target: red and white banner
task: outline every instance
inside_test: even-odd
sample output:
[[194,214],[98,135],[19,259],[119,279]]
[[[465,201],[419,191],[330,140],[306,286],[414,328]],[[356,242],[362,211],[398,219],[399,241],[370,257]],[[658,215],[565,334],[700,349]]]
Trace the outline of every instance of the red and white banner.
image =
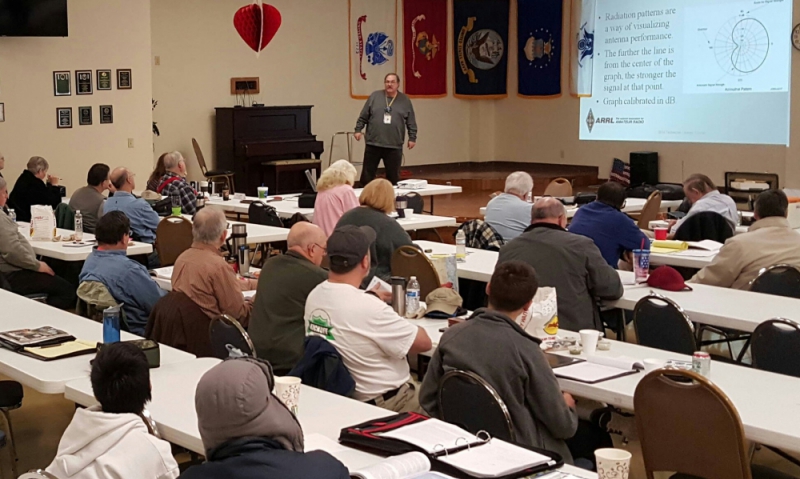
[[367,98],[374,90],[382,90],[385,74],[396,72],[398,51],[397,36],[397,7],[396,0],[349,0],[350,89],[352,98]]
[[441,97],[447,95],[447,30],[448,16],[447,0],[403,0],[404,67],[404,85],[401,85],[401,90],[411,97]]

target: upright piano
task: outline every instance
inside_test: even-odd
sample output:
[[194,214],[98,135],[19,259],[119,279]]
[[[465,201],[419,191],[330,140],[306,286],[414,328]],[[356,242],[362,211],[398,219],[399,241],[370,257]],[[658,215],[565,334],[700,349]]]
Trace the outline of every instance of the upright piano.
[[254,197],[257,193],[257,186],[268,185],[270,194],[289,193],[307,191],[311,188],[304,173],[307,169],[316,170],[319,178],[320,170],[320,157],[323,151],[323,141],[316,141],[316,136],[311,133],[311,106],[263,106],[259,107],[226,107],[216,108],[216,169],[234,171],[236,190]]

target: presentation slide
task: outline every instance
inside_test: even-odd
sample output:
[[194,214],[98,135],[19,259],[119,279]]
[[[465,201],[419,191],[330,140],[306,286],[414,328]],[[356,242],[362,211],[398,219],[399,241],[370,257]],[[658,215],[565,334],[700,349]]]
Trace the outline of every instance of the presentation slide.
[[649,141],[762,144],[789,145],[792,0],[752,0],[748,1],[694,0],[597,0],[595,13],[594,56],[592,70],[592,95],[580,99],[580,140]]

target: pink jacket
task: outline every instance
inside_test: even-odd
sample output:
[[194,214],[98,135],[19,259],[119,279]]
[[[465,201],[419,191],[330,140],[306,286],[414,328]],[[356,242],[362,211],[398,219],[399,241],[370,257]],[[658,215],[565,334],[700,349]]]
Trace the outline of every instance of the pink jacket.
[[344,184],[318,193],[315,203],[313,223],[319,226],[325,233],[328,237],[332,233],[342,215],[352,209],[359,206],[359,202],[352,187],[346,184]]

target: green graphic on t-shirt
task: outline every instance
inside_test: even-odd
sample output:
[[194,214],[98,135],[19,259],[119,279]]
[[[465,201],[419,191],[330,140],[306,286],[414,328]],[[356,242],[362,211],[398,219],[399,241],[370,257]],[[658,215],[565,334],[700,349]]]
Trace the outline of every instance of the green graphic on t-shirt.
[[316,310],[312,315],[308,327],[307,332],[310,334],[316,334],[325,337],[329,341],[336,340],[332,334],[333,327],[330,323],[329,319],[323,316],[315,314]]

